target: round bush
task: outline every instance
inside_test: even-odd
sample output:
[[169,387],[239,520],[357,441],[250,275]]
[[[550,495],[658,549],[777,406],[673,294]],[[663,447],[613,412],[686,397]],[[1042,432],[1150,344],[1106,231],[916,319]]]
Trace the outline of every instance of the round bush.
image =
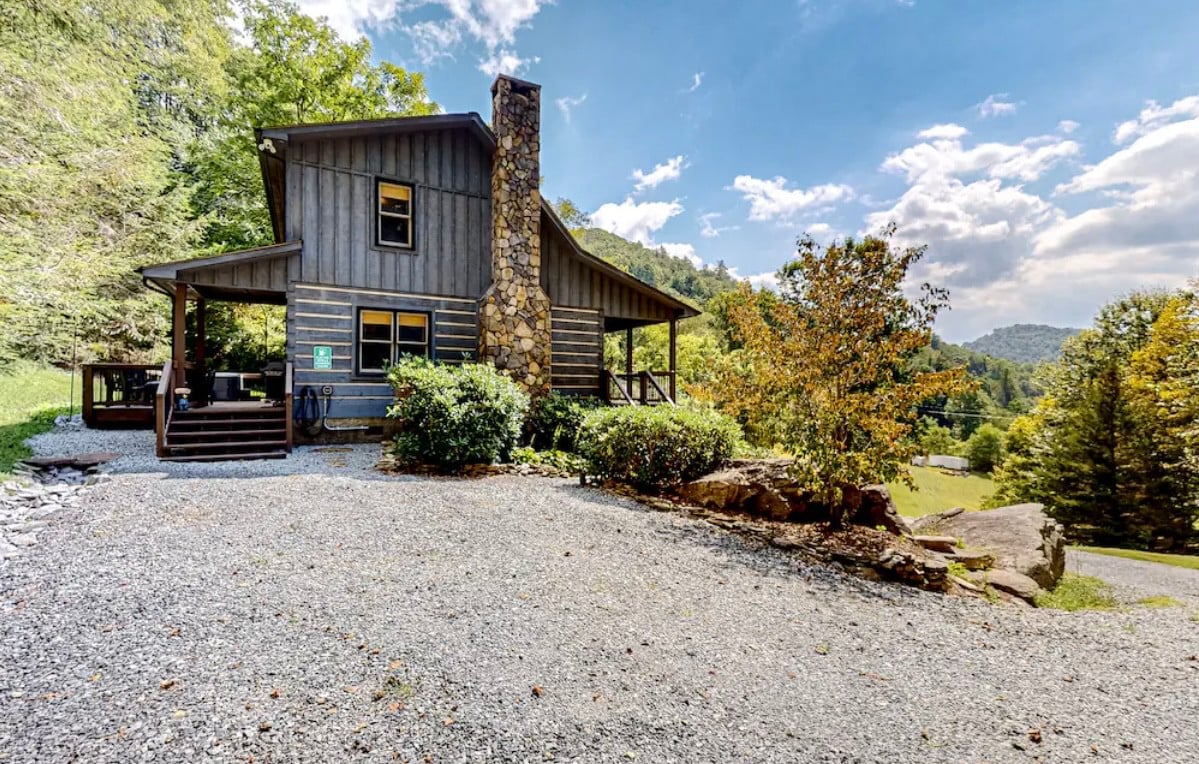
[[587,415],[579,432],[578,452],[588,461],[590,474],[627,483],[644,490],[656,490],[692,480],[716,469],[731,456],[740,436],[739,428],[732,420],[713,411],[669,406],[630,406],[595,410]]
[[552,392],[533,401],[525,426],[529,445],[538,450],[555,450],[575,453],[577,446],[577,436],[584,419],[589,412],[603,405],[598,399],[591,397],[565,395],[558,392]]
[[491,463],[507,456],[517,444],[529,403],[528,395],[510,378],[487,364],[438,365],[424,358],[406,358],[389,370],[388,378],[396,392],[397,401],[389,408],[388,416],[400,420],[402,429],[393,442],[393,452],[400,461],[433,464],[449,468],[474,463]]

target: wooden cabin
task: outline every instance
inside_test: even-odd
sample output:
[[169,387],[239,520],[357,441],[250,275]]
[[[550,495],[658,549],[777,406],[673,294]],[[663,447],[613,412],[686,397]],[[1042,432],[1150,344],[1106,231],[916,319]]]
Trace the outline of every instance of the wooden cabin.
[[[284,455],[298,439],[317,441],[380,433],[392,394],[383,370],[405,352],[447,363],[487,361],[509,372],[534,395],[552,390],[630,404],[674,401],[675,393],[675,328],[677,320],[698,314],[695,309],[581,249],[540,193],[540,87],[503,75],[492,84],[492,125],[471,113],[264,128],[256,131],[261,169],[275,240],[271,246],[141,268],[144,283],[173,300],[173,358],[160,369],[107,365],[86,375],[107,393],[85,392],[89,425],[131,424],[135,407],[144,424],[154,421],[161,458],[210,460]],[[205,305],[214,301],[286,305],[287,363],[268,373],[268,401],[215,402],[193,392],[187,411],[181,410],[174,390],[203,388]],[[632,369],[632,329],[660,322],[671,325],[668,370]],[[610,332],[626,332],[627,366],[620,375],[604,371],[603,339]],[[184,336],[189,310],[196,340],[190,349]]]

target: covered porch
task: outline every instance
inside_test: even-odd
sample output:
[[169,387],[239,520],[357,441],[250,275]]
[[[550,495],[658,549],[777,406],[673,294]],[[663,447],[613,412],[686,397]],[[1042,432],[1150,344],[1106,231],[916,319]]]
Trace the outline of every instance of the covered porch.
[[[623,369],[618,372],[605,367],[601,386],[602,398],[611,405],[674,405],[678,398],[677,381],[677,342],[678,316],[669,318],[666,322],[609,317],[604,319],[604,335],[615,334],[622,336],[623,354]],[[668,326],[667,351],[665,368],[647,368],[637,369],[634,360],[634,328],[657,325],[665,322]]]

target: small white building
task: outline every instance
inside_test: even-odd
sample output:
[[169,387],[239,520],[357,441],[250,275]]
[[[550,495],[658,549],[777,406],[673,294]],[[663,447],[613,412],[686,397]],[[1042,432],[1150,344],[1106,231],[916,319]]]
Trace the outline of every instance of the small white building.
[[927,460],[928,466],[937,467],[964,472],[969,470],[969,462],[968,458],[945,455],[930,455]]

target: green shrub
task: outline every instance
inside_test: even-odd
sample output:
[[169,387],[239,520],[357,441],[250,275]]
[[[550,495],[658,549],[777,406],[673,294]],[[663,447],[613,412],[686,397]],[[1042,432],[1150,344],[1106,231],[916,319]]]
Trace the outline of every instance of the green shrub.
[[559,450],[552,450],[538,451],[530,447],[518,447],[511,452],[511,463],[550,467],[568,473],[577,475],[583,472],[587,466],[585,461],[575,454]]
[[1003,431],[991,423],[984,423],[970,437],[965,446],[965,455],[970,463],[970,469],[983,472],[990,472],[1002,461],[1005,450],[1005,437]]
[[658,489],[694,479],[713,470],[730,457],[740,438],[740,430],[732,420],[713,411],[669,406],[646,407],[628,406],[624,407],[599,409],[588,414],[579,432],[578,445],[580,454],[587,460],[591,473],[599,477],[627,483],[642,489]]
[[402,429],[394,441],[393,452],[400,461],[453,467],[475,463],[491,463],[506,457],[517,444],[529,402],[527,394],[512,380],[488,364],[438,365],[424,358],[406,358],[389,370],[388,378],[396,392],[397,400],[389,409],[388,416],[400,420]]
[[529,445],[538,450],[554,450],[570,452],[576,452],[578,431],[586,415],[591,411],[603,405],[598,399],[592,397],[570,396],[556,392],[552,392],[535,400],[531,406],[526,424]]
[[1083,610],[1106,610],[1116,608],[1118,604],[1111,586],[1100,579],[1090,576],[1067,573],[1062,576],[1054,590],[1037,593],[1035,603],[1038,607],[1058,609],[1073,612]]

